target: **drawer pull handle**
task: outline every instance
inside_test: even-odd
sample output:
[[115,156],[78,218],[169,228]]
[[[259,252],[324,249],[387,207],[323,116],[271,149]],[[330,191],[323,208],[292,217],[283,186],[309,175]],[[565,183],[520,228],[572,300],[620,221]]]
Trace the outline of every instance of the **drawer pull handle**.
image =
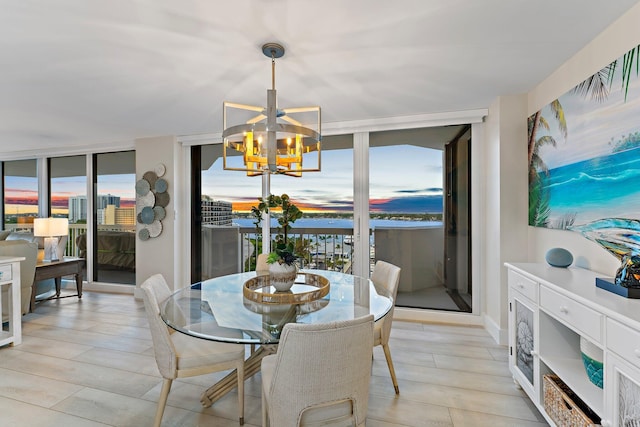
[[568,308],[565,306],[561,306],[559,309],[560,312],[564,314],[568,314]]
[[533,356],[538,356],[538,352],[533,350],[529,352],[531,353],[530,354]]
[[635,356],[640,358],[640,349],[635,349],[634,352]]

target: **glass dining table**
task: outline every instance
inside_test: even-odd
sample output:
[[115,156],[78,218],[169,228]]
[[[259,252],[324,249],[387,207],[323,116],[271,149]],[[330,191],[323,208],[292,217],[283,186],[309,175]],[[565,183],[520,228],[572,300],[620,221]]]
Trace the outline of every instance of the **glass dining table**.
[[[161,316],[167,325],[179,332],[203,339],[228,343],[251,344],[253,349],[258,346],[245,361],[245,380],[260,370],[261,359],[267,355],[275,353],[282,329],[286,323],[321,323],[339,320],[347,320],[371,314],[376,321],[387,315],[393,304],[392,296],[383,288],[377,287],[369,279],[339,272],[322,270],[301,270],[291,290],[289,298],[293,298],[294,303],[287,302],[265,303],[247,287],[257,279],[256,272],[246,272],[209,279],[178,290],[171,295],[160,307]],[[231,373],[203,393],[201,401],[206,408],[237,386],[235,371]],[[317,295],[318,288],[307,284],[319,276],[328,285],[327,294],[317,298],[295,299],[304,294]],[[282,297],[267,287],[255,291]]]

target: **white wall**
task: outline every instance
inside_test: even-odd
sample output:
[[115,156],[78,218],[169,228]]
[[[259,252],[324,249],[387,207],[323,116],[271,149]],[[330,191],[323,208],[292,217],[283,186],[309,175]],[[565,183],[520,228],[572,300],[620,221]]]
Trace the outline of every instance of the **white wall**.
[[181,148],[175,137],[171,136],[143,138],[135,141],[136,157],[136,180],[142,179],[145,172],[154,170],[158,164],[162,163],[165,167],[166,171],[163,177],[168,183],[168,192],[171,200],[166,208],[166,216],[162,223],[163,229],[161,234],[157,237],[142,241],[137,234],[143,226],[137,222],[136,233],[136,287],[135,294],[136,298],[141,298],[140,285],[150,276],[157,273],[162,273],[172,289],[179,272],[177,271],[184,261],[183,257],[175,255],[181,244],[176,224],[176,200],[181,201],[180,197],[183,174],[180,165],[180,158]]
[[483,309],[485,329],[500,343],[507,343],[508,314],[505,309],[507,305],[507,283],[504,262],[527,261],[527,196],[526,95],[500,97],[491,104],[485,124],[484,149],[484,190],[476,193],[475,197],[485,197],[485,211],[484,215],[485,237],[483,244],[484,259],[483,294]]
[[[528,94],[527,115],[531,115],[587,78],[640,43],[640,3],[631,9],[580,51]],[[619,263],[616,258],[608,253],[598,245],[589,241],[578,233],[573,232],[529,227],[529,261],[544,261],[544,256],[547,250],[553,247],[563,247],[572,252],[576,265],[587,268],[610,275],[614,275]]]

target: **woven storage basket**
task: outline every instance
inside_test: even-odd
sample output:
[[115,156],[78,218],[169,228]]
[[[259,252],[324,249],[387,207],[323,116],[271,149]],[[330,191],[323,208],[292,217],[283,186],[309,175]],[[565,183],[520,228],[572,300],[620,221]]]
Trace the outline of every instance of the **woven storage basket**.
[[588,427],[600,425],[600,419],[567,385],[562,382],[558,376],[548,374],[543,376],[544,406],[545,411],[558,427]]

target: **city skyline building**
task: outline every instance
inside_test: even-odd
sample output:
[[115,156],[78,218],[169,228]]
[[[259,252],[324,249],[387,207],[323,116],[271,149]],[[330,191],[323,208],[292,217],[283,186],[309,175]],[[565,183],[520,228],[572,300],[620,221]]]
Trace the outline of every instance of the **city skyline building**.
[[[73,196],[68,198],[68,218],[70,223],[76,223],[80,221],[87,221],[87,195],[81,195],[79,196]],[[116,208],[120,208],[120,202],[121,198],[112,194],[102,195],[98,194],[96,202],[96,208],[98,212],[98,223],[103,224],[105,219],[104,212],[100,213],[101,209],[103,212],[109,205],[113,205]],[[134,220],[133,224],[135,224],[135,214],[134,216]]]
[[104,222],[98,222],[98,224],[111,225],[135,225],[136,217],[135,208],[132,207],[128,208],[120,208],[113,205],[108,205],[104,210],[103,218]]
[[233,218],[232,207],[232,203],[203,197],[201,200],[201,205],[202,225],[210,225],[225,226],[232,225]]

